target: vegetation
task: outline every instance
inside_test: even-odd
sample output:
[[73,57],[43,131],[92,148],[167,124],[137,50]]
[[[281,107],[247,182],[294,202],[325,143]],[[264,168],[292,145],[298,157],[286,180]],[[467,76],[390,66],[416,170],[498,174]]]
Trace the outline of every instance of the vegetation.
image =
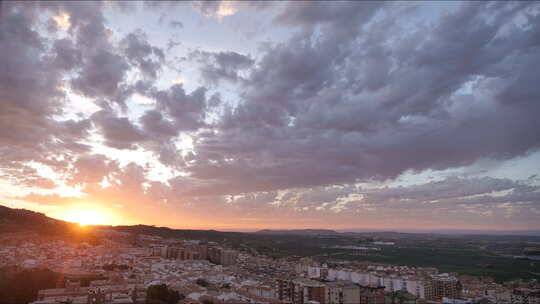
[[0,269],[0,303],[24,304],[37,300],[37,295],[39,290],[44,289],[54,288],[57,281],[61,275],[46,269],[29,269],[21,270],[4,267]]
[[205,280],[200,278],[196,280],[196,284],[198,284],[200,286],[204,287],[208,287],[209,285],[209,283]]
[[91,284],[89,283],[96,280],[105,280],[108,278],[107,277],[100,274],[96,275],[95,274],[91,274],[89,275],[84,275],[82,276],[78,275],[74,277],[71,277],[67,276],[66,278],[70,280],[71,281],[79,281],[81,286],[83,287],[87,287]]
[[159,285],[152,285],[148,287],[147,291],[146,304],[177,304],[179,300],[183,299],[185,297],[182,295],[178,293],[180,292],[173,290],[169,289],[164,283]]
[[529,279],[540,278],[532,272],[540,273],[540,263],[528,260],[523,260],[506,257],[502,257],[496,254],[480,250],[469,249],[465,250],[455,249],[444,249],[424,247],[424,248],[391,247],[383,249],[381,255],[375,256],[360,257],[351,255],[342,255],[344,259],[359,260],[406,265],[421,267],[436,267],[442,272],[456,272],[462,274],[480,276],[492,276],[497,282],[502,282],[518,278]]
[[225,283],[223,284],[222,284],[220,288],[223,289],[231,289],[231,287],[230,283]]
[[385,294],[386,298],[386,303],[393,304],[415,304],[417,301],[417,297],[412,294],[402,290],[398,291],[392,292],[389,292]]

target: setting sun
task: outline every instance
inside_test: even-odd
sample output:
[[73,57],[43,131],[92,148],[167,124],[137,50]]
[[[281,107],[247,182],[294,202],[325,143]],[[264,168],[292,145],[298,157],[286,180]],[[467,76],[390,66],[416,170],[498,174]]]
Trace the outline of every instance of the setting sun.
[[57,216],[57,218],[67,221],[79,224],[83,226],[88,225],[110,225],[112,221],[111,215],[109,213],[102,210],[87,208],[78,208],[76,209],[66,210],[65,212]]

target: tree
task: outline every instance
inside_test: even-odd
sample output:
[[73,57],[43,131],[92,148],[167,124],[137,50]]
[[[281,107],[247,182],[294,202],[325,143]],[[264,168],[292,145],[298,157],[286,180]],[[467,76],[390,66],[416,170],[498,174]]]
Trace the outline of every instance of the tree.
[[231,287],[230,283],[225,283],[221,285],[221,288],[224,289],[230,289]]
[[11,272],[6,270],[6,268],[0,268],[0,303],[14,303],[12,304],[25,303],[35,301],[39,290],[43,289],[54,288],[58,279],[60,278],[60,274],[51,271],[47,269],[25,269],[21,271],[17,271]]
[[148,287],[147,291],[146,304],[177,304],[180,299],[184,298],[184,296],[179,294],[178,291],[172,290],[168,288],[166,284],[162,284],[158,285],[152,285]]
[[200,278],[196,280],[196,284],[198,284],[200,286],[204,287],[208,287],[209,285],[209,283],[205,280],[201,278]]

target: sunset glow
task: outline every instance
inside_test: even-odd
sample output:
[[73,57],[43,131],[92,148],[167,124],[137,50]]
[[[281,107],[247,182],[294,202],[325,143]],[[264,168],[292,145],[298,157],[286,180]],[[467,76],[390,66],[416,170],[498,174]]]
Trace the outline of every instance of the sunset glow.
[[540,130],[540,92],[535,71],[540,70],[540,4],[533,1],[488,3],[483,1],[438,1],[409,4],[397,1],[112,1],[50,2],[3,1],[0,13],[0,199],[0,204],[41,212],[52,217],[87,225],[147,224],[189,229],[244,230],[302,228],[403,230],[407,229],[540,230],[540,138],[534,130]]
[[90,225],[108,225],[113,224],[113,220],[111,214],[105,212],[101,210],[95,209],[72,209],[64,211],[66,213],[62,213],[58,216],[56,218],[70,222],[79,224],[83,226]]

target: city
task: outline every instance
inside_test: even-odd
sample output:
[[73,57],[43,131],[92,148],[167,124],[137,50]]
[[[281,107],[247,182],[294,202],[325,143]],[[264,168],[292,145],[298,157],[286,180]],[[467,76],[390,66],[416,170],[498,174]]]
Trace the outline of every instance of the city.
[[[436,267],[417,267],[369,262],[370,256],[363,247],[342,246],[341,250],[353,250],[360,260],[352,261],[328,257],[323,261],[319,258],[295,255],[278,258],[265,255],[250,247],[228,248],[221,242],[202,240],[162,237],[155,235],[119,231],[114,227],[101,226],[91,227],[66,224],[82,233],[92,233],[88,241],[67,239],[53,233],[43,234],[48,228],[44,225],[39,232],[16,232],[0,234],[0,268],[3,272],[22,273],[33,270],[50,271],[52,278],[45,283],[52,287],[36,290],[31,304],[88,303],[102,304],[137,303],[152,303],[151,290],[157,286],[165,286],[166,290],[177,294],[174,303],[205,303],[362,304],[403,304],[434,303],[457,304],[495,303],[508,304],[535,304],[540,300],[540,282],[536,279],[514,279],[498,283],[493,277],[440,272]],[[6,210],[21,215],[20,223],[34,217],[34,221],[46,219],[49,225],[57,221],[29,211]],[[378,251],[385,251],[384,246],[394,246],[395,242],[373,241],[371,246],[380,246]],[[11,298],[0,289],[0,301],[19,303],[20,299]],[[539,256],[531,255],[526,260],[538,269]],[[16,217],[12,214],[4,214],[4,219]],[[320,238],[325,234],[308,237]]]

